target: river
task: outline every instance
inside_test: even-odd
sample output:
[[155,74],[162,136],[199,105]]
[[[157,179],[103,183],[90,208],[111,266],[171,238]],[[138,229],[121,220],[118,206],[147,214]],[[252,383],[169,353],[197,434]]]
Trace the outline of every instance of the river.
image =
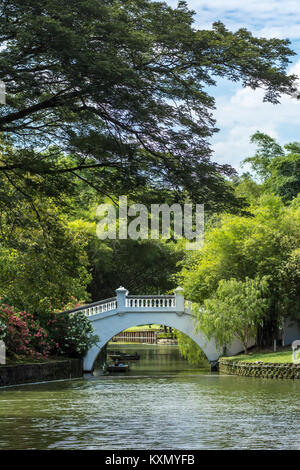
[[141,356],[140,361],[132,362],[131,371],[124,375],[86,377],[81,379],[6,388],[0,389],[0,449],[214,449],[300,449],[300,381],[264,379],[229,376],[212,373],[204,366],[196,369],[181,359],[176,346],[134,345],[116,345],[113,349],[123,349],[129,352],[138,351]]

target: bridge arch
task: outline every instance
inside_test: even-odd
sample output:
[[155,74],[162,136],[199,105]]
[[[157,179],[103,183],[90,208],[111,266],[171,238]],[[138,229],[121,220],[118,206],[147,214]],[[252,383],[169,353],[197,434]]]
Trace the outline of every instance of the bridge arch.
[[[215,363],[221,354],[220,350],[216,345],[214,340],[208,341],[205,336],[201,331],[195,331],[195,317],[191,307],[191,303],[184,299],[183,289],[179,287],[174,291],[174,295],[152,296],[147,295],[143,296],[130,296],[124,287],[121,287],[116,290],[116,297],[97,302],[87,305],[65,312],[74,315],[80,311],[84,313],[92,323],[95,331],[99,338],[99,342],[90,349],[84,358],[84,371],[89,372],[93,370],[94,363],[100,351],[107,342],[114,336],[122,331],[134,326],[149,324],[164,324],[181,331],[195,341],[205,354],[210,363]],[[235,340],[227,351],[227,355],[235,355],[243,350],[241,341]]]
[[194,323],[189,314],[184,313],[180,316],[175,312],[148,312],[137,311],[139,312],[129,312],[120,316],[117,314],[106,317],[93,323],[95,333],[99,336],[99,342],[90,349],[84,359],[84,371],[93,371],[93,365],[100,351],[110,339],[119,333],[131,327],[149,324],[164,324],[180,331],[194,340],[203,351],[207,358],[211,362],[215,361],[219,358],[219,353],[213,341],[207,341],[201,332],[194,333]]

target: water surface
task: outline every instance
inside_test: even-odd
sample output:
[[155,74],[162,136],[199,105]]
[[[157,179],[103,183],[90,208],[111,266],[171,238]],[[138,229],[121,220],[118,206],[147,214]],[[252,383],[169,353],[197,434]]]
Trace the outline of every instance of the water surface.
[[176,346],[156,346],[142,345],[126,346],[114,345],[114,350],[123,348],[131,352],[138,351],[142,357],[132,365],[130,373],[120,376],[98,376],[75,380],[38,384],[0,389],[0,449],[220,449],[300,449],[299,437],[300,433],[300,381],[250,378],[212,374],[205,368],[199,369],[189,366],[186,361],[180,359]]

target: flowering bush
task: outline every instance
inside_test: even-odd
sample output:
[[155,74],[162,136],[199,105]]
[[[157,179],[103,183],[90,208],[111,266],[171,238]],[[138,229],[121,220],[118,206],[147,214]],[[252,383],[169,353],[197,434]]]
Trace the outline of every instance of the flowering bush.
[[[52,346],[53,340],[49,337],[47,332],[33,316],[32,314],[25,312],[15,312],[13,307],[4,304],[0,304],[0,317],[1,321],[0,328],[0,336],[5,330],[5,343],[8,355],[15,357],[16,356],[23,356],[36,359],[49,357]],[[1,324],[5,324],[5,328],[3,330]]]
[[72,316],[65,314],[53,314],[47,323],[46,328],[42,327],[39,321],[35,320],[32,314],[25,312],[15,312],[13,307],[7,305],[0,302],[0,340],[5,339],[5,343],[8,356],[15,357],[26,357],[32,359],[45,359],[51,356],[83,357],[90,347],[98,341],[98,336],[93,335],[93,328],[91,322],[80,312]]
[[98,336],[93,334],[93,326],[86,316],[81,312],[77,312],[73,315],[67,314],[54,314],[52,318],[48,322],[47,327],[50,335],[53,340],[54,352],[57,354],[69,357],[83,357],[90,348],[99,341]]

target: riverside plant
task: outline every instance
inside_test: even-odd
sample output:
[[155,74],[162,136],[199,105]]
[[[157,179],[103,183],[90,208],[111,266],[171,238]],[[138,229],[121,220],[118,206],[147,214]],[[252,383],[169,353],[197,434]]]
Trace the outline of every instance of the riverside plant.
[[0,302],[0,340],[5,339],[5,343],[8,356],[17,359],[46,359],[52,356],[77,357],[83,357],[90,347],[99,341],[98,336],[93,334],[93,328],[91,323],[83,314],[79,313],[73,316],[65,314],[50,314],[47,323],[42,326],[38,320],[34,318],[33,314],[26,312],[16,312],[12,306]]
[[55,344],[56,352],[58,355],[70,357],[83,357],[90,348],[99,341],[98,336],[93,334],[93,326],[86,316],[82,312],[78,312],[74,315],[64,314],[53,314],[47,324],[48,330]]
[[[45,359],[49,357],[51,349],[53,348],[53,341],[49,336],[47,332],[33,316],[32,314],[25,312],[15,312],[13,307],[3,304],[0,307],[0,336],[5,330],[5,342],[8,355],[15,357],[25,357],[31,359]],[[6,328],[1,328],[3,324]]]

